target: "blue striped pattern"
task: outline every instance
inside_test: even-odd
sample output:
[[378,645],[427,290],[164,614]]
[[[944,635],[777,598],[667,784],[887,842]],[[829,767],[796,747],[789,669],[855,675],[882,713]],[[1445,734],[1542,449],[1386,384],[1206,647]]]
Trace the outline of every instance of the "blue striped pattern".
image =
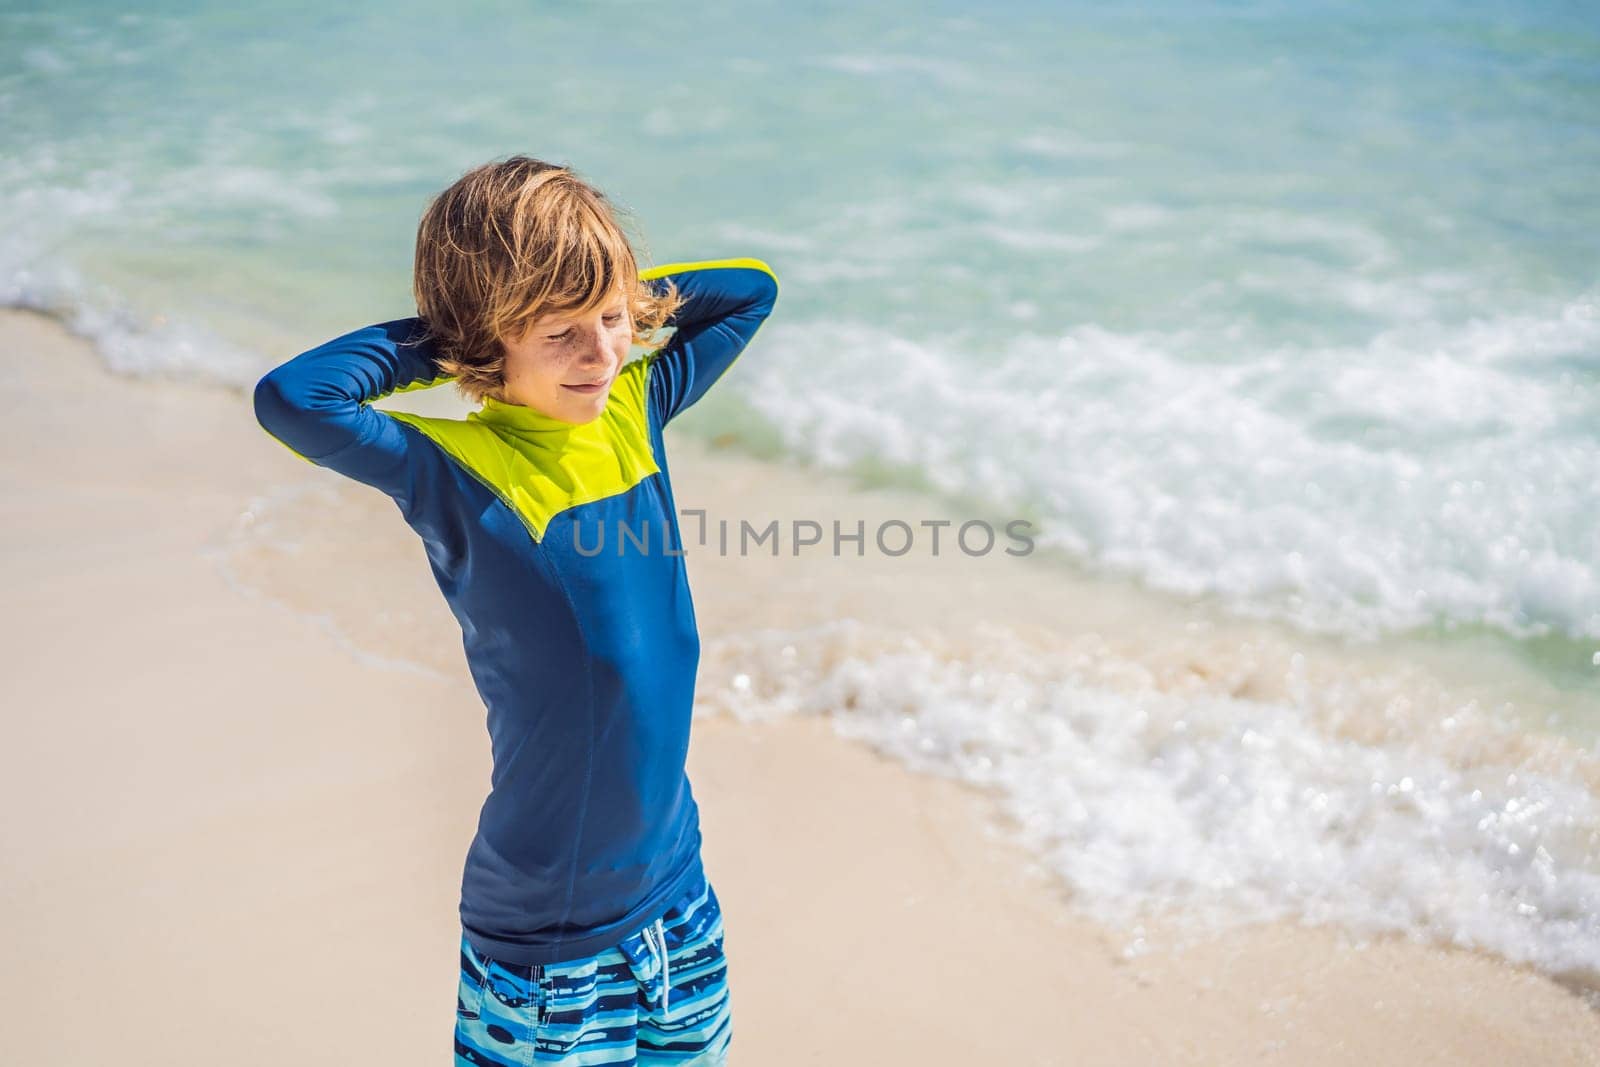
[[[657,928],[655,921],[602,953],[574,961],[544,965],[506,963],[483,955],[462,935],[454,1047],[456,1065],[519,1067],[540,1062],[579,1065],[665,1064],[724,1065],[732,1033],[720,905],[708,881],[701,877],[668,907]],[[665,967],[655,940],[658,928],[666,945]]]

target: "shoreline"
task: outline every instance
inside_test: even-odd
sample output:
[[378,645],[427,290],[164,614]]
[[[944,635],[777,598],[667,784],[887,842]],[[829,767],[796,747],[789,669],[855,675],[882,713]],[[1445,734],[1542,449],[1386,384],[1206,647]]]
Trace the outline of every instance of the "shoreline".
[[[357,1033],[365,1057],[430,1063],[446,1048],[459,870],[488,771],[488,747],[455,626],[411,534],[383,495],[310,468],[264,436],[242,398],[222,388],[117,378],[52,319],[12,310],[0,313],[12,398],[5,461],[8,542],[20,586],[9,624],[16,718],[6,777],[12,809],[38,813],[5,831],[16,875],[5,896],[19,945],[7,984],[30,1028],[7,1039],[15,1060],[97,1061],[109,1030],[129,1058],[211,1041],[239,1063],[343,1061]],[[850,1062],[1226,1063],[1269,1054],[1297,1063],[1600,1063],[1600,1016],[1555,980],[1487,955],[1384,937],[1358,947],[1334,929],[1265,923],[1174,952],[1120,953],[1125,938],[1075,914],[1034,859],[990,825],[992,800],[970,785],[922,774],[836,736],[836,723],[803,716],[741,722],[727,698],[752,632],[863,617],[884,631],[953,632],[962,607],[992,596],[1015,609],[1014,626],[1061,627],[1060,588],[1041,589],[1032,571],[950,567],[923,559],[842,579],[824,560],[777,568],[769,559],[698,555],[688,563],[708,654],[701,685],[716,713],[697,715],[689,769],[702,810],[707,868],[725,904],[739,1062],[811,1063],[822,1048],[850,1048]],[[777,498],[819,510],[838,504],[838,483],[670,439],[680,507]],[[1239,631],[1139,605],[1086,581],[1068,622],[1113,644],[1188,640],[1216,650],[1237,642]],[[1148,665],[1168,688],[1270,693],[1276,680],[1267,658]],[[97,1004],[94,1028],[73,1026],[84,988],[119,991]],[[861,493],[851,503],[883,514],[909,503]],[[334,505],[344,524],[307,524]],[[809,1041],[792,1039],[804,1011]],[[364,635],[346,648],[329,633]]]

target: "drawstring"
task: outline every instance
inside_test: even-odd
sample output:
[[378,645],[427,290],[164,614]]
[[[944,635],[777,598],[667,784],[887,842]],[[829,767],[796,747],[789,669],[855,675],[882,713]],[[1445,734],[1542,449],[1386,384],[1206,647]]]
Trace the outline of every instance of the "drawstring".
[[658,918],[655,922],[655,928],[663,979],[663,1015],[669,1014],[670,977],[667,950],[662,919]]

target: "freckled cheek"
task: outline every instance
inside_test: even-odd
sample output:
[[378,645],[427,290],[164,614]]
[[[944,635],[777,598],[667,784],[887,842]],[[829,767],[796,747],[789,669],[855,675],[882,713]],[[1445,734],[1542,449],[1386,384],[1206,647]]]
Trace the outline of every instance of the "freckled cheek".
[[547,357],[529,361],[524,365],[522,377],[527,384],[546,392],[555,393],[564,392],[560,387],[567,376],[570,360],[564,357]]

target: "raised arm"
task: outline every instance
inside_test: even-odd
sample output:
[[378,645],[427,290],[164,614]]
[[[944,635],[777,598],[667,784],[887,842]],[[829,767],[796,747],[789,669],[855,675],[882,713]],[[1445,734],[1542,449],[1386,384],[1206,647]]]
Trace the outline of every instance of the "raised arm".
[[254,410],[262,429],[302,458],[398,496],[407,488],[406,454],[409,440],[400,423],[368,404],[393,393],[439,385],[451,380],[434,363],[432,345],[414,343],[424,329],[419,318],[407,318],[365,327],[329,341],[291,359],[264,375],[254,388]]
[[677,331],[660,349],[650,355],[649,387],[651,404],[661,426],[697,401],[737,358],[774,307],[778,291],[777,278],[768,265],[758,259],[742,258],[669,264],[641,272],[641,280],[661,284],[669,280],[688,297],[671,322]]

